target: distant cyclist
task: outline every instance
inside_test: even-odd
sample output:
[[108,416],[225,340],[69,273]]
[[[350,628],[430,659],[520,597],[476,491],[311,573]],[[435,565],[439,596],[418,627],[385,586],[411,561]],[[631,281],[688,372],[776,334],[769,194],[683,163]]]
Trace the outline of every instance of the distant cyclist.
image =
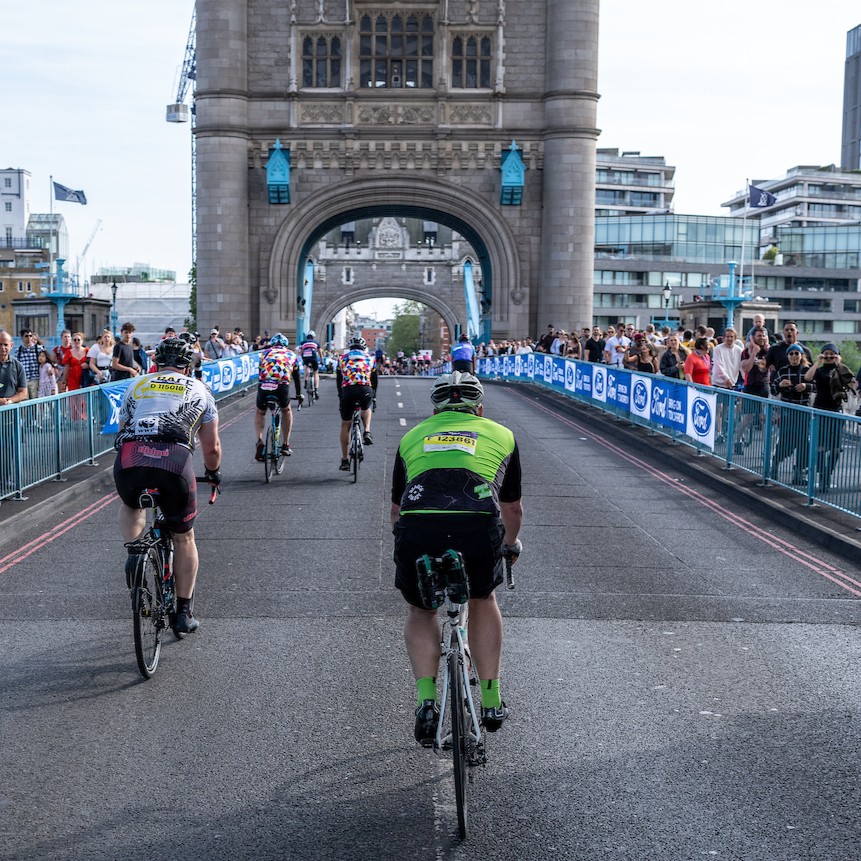
[[207,386],[189,375],[193,350],[190,344],[176,338],[166,338],[157,345],[153,356],[157,374],[131,381],[122,401],[116,445],[118,453],[114,466],[115,484],[122,503],[119,515],[120,530],[125,543],[138,539],[145,529],[145,512],[138,505],[140,495],[151,487],[160,491],[159,504],[174,540],[174,568],[177,585],[177,604],[176,631],[190,634],[200,626],[192,612],[191,603],[198,567],[198,555],[194,537],[193,524],[197,511],[196,484],[193,456],[196,437],[200,440],[207,480],[217,486],[220,482],[221,449],[218,428],[218,417],[213,395]]
[[316,335],[313,330],[309,330],[298,349],[306,372],[313,371],[315,388],[315,400],[319,400],[319,366],[321,359],[321,351],[319,343],[316,340]]
[[347,455],[350,425],[355,404],[361,407],[361,417],[364,430],[363,441],[365,445],[371,445],[373,441],[370,430],[373,400],[377,386],[377,371],[374,357],[367,351],[366,341],[361,336],[355,336],[350,341],[348,350],[339,359],[336,372],[336,379],[339,396],[339,406],[341,421],[340,441],[342,458],[339,469],[348,472],[350,467]]
[[294,382],[298,401],[300,406],[304,399],[300,389],[297,354],[288,349],[289,341],[283,334],[277,333],[269,339],[268,346],[262,354],[259,361],[258,387],[254,423],[256,435],[256,460],[262,462],[264,458],[263,430],[268,398],[274,396],[282,410],[282,453],[287,456],[293,455],[289,443],[293,419],[289,394],[290,380]]
[[464,333],[460,335],[458,344],[453,349],[451,353],[453,371],[457,371],[466,372],[471,374],[475,372],[475,349],[470,340],[469,335]]
[[522,521],[520,458],[512,431],[482,416],[483,387],[473,374],[455,372],[438,377],[430,394],[435,413],[408,432],[401,441],[393,469],[391,508],[394,538],[395,583],[410,606],[405,626],[406,645],[417,686],[415,737],[425,747],[433,744],[439,717],[435,679],[440,660],[440,633],[436,612],[425,609],[417,586],[416,559],[425,554],[440,556],[450,548],[462,552],[469,580],[469,643],[481,684],[482,723],[489,732],[498,730],[508,713],[500,692],[500,663],[503,631],[501,614],[494,595],[504,576],[503,550],[515,558],[522,550],[518,537]]

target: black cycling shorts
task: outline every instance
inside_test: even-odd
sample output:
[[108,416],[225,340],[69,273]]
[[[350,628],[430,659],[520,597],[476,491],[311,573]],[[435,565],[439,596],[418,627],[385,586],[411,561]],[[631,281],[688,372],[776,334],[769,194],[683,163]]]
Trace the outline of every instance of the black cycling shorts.
[[394,559],[396,566],[395,584],[409,604],[420,608],[424,607],[418,587],[416,560],[424,554],[440,557],[447,549],[458,550],[463,556],[469,581],[470,597],[485,599],[502,583],[504,576],[504,565],[502,553],[504,530],[500,519],[485,515],[461,515],[405,514],[393,526],[394,544]]
[[275,389],[264,389],[263,387],[267,383],[259,383],[258,387],[256,403],[257,409],[264,413],[267,409],[269,398],[275,399],[283,410],[289,408],[290,402],[289,383],[279,383]]
[[316,372],[319,368],[318,359],[314,356],[310,357],[302,357],[303,364],[307,367],[311,367]]
[[473,362],[470,360],[459,359],[452,362],[452,370],[455,371],[473,373]]
[[117,492],[124,504],[135,509],[139,509],[139,497],[144,491],[154,488],[159,490],[159,506],[169,529],[174,533],[185,533],[191,530],[197,513],[196,482],[192,452],[181,444],[139,440],[132,440],[121,444],[114,466],[114,476]]
[[351,421],[355,403],[359,405],[361,410],[367,410],[371,408],[374,395],[374,389],[369,385],[351,385],[347,386],[342,386],[341,390],[339,408],[340,416],[343,421]]

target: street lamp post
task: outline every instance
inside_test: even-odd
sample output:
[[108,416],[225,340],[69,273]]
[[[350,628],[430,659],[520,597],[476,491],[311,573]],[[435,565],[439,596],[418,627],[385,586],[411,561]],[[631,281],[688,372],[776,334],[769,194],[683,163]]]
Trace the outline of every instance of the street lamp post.
[[667,281],[662,290],[665,308],[665,316],[664,325],[669,327],[670,323],[668,313],[669,305],[672,293],[672,288]]
[[116,304],[116,299],[118,286],[115,280],[111,286],[112,299],[111,314],[111,325],[113,336],[115,340],[118,338],[118,318]]

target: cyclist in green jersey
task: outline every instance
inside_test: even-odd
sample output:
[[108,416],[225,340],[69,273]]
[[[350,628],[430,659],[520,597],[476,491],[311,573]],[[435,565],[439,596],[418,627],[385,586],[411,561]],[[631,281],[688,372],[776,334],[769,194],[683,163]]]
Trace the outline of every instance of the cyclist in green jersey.
[[401,441],[393,472],[391,516],[393,527],[397,585],[409,605],[405,629],[406,645],[417,685],[415,739],[424,746],[432,746],[439,717],[435,677],[439,666],[440,634],[436,611],[425,609],[417,584],[416,561],[423,554],[439,556],[450,548],[462,552],[469,581],[469,643],[481,684],[483,724],[488,731],[497,731],[509,713],[500,695],[500,661],[503,635],[502,618],[494,593],[504,577],[503,551],[516,557],[522,549],[518,537],[522,521],[520,457],[512,431],[482,416],[483,387],[475,375],[458,371],[438,378],[431,393],[435,413],[407,433]]

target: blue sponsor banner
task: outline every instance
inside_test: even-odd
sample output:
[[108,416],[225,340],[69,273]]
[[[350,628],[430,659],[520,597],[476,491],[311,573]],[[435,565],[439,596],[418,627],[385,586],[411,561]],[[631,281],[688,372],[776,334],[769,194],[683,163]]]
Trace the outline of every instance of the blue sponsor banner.
[[227,392],[236,387],[242,386],[257,377],[259,369],[259,353],[249,353],[212,362],[205,363],[202,367],[202,380],[216,395]]
[[119,432],[119,417],[120,409],[124,395],[133,380],[129,379],[101,387],[101,392],[107,400],[110,406],[108,418],[103,425],[100,432],[103,435],[115,433]]
[[629,410],[631,406],[631,374],[612,368],[608,368],[606,372],[606,403],[613,405],[624,410]]
[[687,407],[688,387],[668,380],[662,377],[655,377],[652,384],[652,393],[650,409],[650,420],[682,433],[687,433]]
[[714,444],[717,404],[717,398],[715,394],[706,393],[695,389],[689,390],[686,429],[686,435],[714,450]]

